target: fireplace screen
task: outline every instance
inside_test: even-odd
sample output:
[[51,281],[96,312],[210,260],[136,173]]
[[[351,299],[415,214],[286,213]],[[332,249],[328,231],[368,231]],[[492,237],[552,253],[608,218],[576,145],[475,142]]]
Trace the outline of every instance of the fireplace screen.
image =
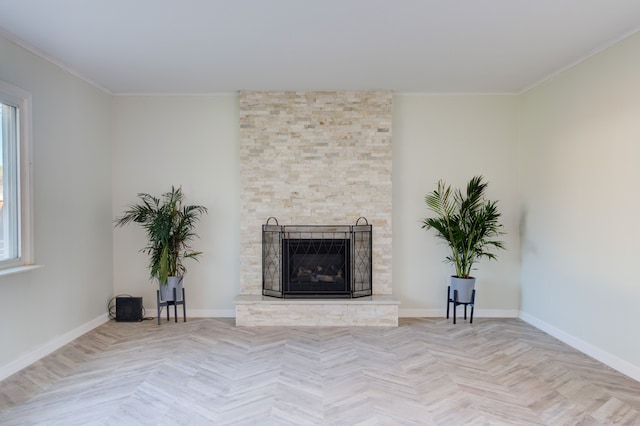
[[[262,243],[263,257],[263,294],[268,296],[309,298],[322,297],[355,297],[372,295],[371,227],[363,217],[354,225],[331,226],[309,225],[280,226],[274,218],[270,218],[263,227]],[[366,224],[358,224],[362,219]],[[273,220],[276,224],[269,224]]]

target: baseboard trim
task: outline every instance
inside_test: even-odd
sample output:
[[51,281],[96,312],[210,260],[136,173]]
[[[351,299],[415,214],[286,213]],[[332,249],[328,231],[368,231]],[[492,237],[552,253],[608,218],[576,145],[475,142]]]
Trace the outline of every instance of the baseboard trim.
[[1,367],[0,368],[0,381],[5,379],[67,344],[86,333],[103,324],[109,320],[107,312],[94,319],[68,332],[61,336],[57,337],[36,349]]
[[[404,318],[429,317],[446,317],[446,309],[421,309],[399,308],[399,317]],[[504,310],[482,309],[475,309],[474,313],[474,317],[479,318],[518,318],[520,313],[519,310]],[[463,307],[458,306],[458,316],[460,316],[463,311]]]
[[525,312],[520,312],[520,319],[526,322],[563,342],[577,350],[595,359],[635,380],[640,382],[640,367],[632,364],[602,349],[580,339],[570,334]]

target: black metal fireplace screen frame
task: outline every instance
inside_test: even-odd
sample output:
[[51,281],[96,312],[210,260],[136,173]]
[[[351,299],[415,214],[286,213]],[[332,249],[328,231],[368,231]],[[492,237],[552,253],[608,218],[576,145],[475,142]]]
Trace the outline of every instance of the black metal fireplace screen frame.
[[[355,225],[279,225],[277,219],[270,217],[262,227],[262,261],[263,295],[284,298],[308,298],[339,297],[354,298],[372,295],[372,227],[364,217],[358,218]],[[333,256],[344,256],[344,274],[338,273],[339,277],[344,278],[344,284],[340,280],[327,278],[328,281],[336,281],[336,286],[320,286],[310,285],[305,288],[292,285],[290,272],[284,262],[291,260],[290,247],[312,242],[314,247],[319,245],[316,241],[326,241],[326,247],[342,247],[343,251],[336,251]],[[319,275],[322,282],[323,275]]]

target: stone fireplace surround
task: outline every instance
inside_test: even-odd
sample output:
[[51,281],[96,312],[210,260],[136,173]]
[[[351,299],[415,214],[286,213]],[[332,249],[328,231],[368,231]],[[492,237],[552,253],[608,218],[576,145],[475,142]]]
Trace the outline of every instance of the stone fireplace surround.
[[[397,325],[398,302],[392,298],[391,259],[391,128],[392,94],[386,91],[260,92],[242,91],[239,95],[240,111],[241,251],[240,279],[242,292],[236,299],[236,324],[240,326],[270,325]],[[277,217],[281,223],[295,224],[340,225],[351,223],[363,215],[373,226],[373,296],[354,299],[326,300],[284,300],[262,296],[261,227],[270,216]]]

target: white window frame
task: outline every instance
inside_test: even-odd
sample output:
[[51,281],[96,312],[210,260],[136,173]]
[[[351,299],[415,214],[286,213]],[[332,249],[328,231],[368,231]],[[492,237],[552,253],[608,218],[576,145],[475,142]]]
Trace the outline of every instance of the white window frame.
[[0,102],[18,108],[18,127],[17,131],[18,157],[18,179],[17,186],[19,202],[18,211],[18,257],[0,262],[0,275],[17,272],[29,266],[34,265],[33,222],[33,191],[32,184],[33,180],[32,159],[31,116],[32,98],[31,93],[5,82],[0,81]]

